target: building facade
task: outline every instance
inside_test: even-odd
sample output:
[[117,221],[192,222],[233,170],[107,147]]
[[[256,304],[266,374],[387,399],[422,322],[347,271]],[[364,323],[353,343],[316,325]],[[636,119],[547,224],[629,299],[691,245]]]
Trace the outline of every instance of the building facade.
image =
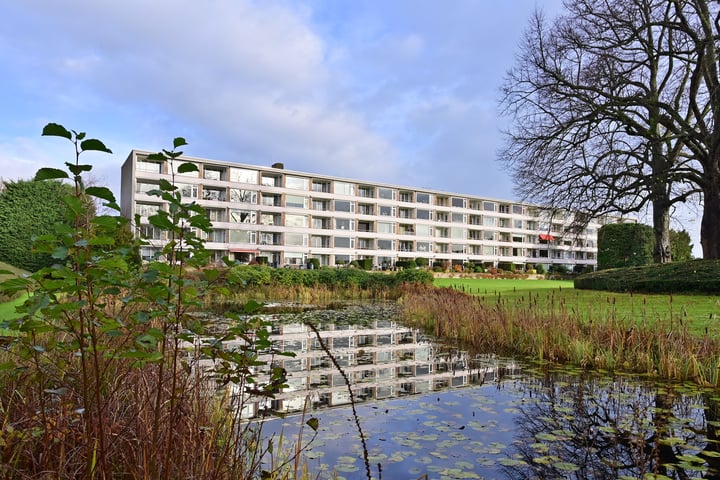
[[[594,221],[581,230],[573,228],[573,213],[554,211],[531,205],[476,196],[342,178],[284,169],[282,163],[267,167],[187,157],[171,164],[148,160],[148,152],[133,150],[122,167],[121,192],[122,214],[132,219],[140,215],[139,229],[149,243],[142,251],[143,258],[152,258],[166,241],[162,232],[149,225],[148,217],[164,207],[162,199],[147,192],[157,189],[161,179],[175,183],[185,201],[195,201],[205,208],[214,228],[206,237],[206,246],[218,261],[224,256],[241,263],[264,259],[274,266],[305,266],[312,257],[325,266],[343,265],[356,260],[370,259],[373,268],[393,268],[397,261],[424,258],[431,264],[449,268],[470,263],[491,266],[512,264],[522,269],[527,266],[560,264],[570,268],[596,266],[598,222]],[[188,162],[196,164],[199,171],[177,173],[179,165]]]

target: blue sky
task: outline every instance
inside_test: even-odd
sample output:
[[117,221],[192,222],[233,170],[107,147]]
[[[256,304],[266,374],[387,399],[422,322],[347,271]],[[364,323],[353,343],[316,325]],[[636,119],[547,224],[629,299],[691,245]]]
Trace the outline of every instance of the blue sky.
[[[70,144],[57,139],[39,137],[44,124],[53,121],[103,140],[115,152],[112,156],[93,154],[94,180],[118,193],[120,166],[132,148],[155,150],[169,147],[174,136],[187,138],[186,155],[261,165],[283,162],[288,169],[515,200],[510,177],[496,161],[503,121],[498,114],[497,100],[504,74],[512,64],[522,34],[536,7],[551,17],[561,12],[561,0],[362,0],[208,0],[203,2],[184,0],[72,0],[25,0],[0,3],[0,49],[2,108],[0,112],[0,177],[7,179],[30,178],[40,166],[60,166],[74,157]],[[698,226],[691,223],[682,225],[690,231]]]

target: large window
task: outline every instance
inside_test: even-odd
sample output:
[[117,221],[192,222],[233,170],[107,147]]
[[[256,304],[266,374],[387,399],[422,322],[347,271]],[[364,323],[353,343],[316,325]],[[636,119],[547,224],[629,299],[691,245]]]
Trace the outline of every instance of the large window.
[[183,198],[198,198],[198,185],[192,184],[176,184],[178,190]]
[[382,199],[395,200],[396,196],[396,192],[394,189],[384,188],[378,188],[378,198]]
[[247,230],[229,230],[229,243],[256,244],[256,232]]
[[464,215],[461,213],[452,213],[451,217],[451,221],[454,223],[465,223]]
[[461,228],[451,228],[451,238],[456,239],[464,239],[466,236],[466,230]]
[[307,209],[309,205],[309,200],[307,197],[292,195],[286,195],[285,199],[285,203],[286,207],[291,208],[303,208]]
[[431,218],[431,214],[430,210],[418,209],[416,211],[416,219],[426,220],[430,220]]
[[496,217],[493,217],[485,215],[484,217],[483,215],[483,225],[486,226],[495,226],[497,225],[497,221]]
[[204,200],[225,201],[226,199],[226,189],[220,189],[204,187],[202,196]]
[[493,202],[489,202],[485,201],[487,202],[483,202],[483,210],[488,211],[495,211],[495,203]]
[[353,212],[353,208],[354,206],[353,202],[348,201],[336,200],[335,199],[334,205],[335,203],[334,207],[335,211],[344,212]]
[[286,214],[285,219],[285,226],[292,227],[308,227],[308,216],[303,215]]
[[256,170],[245,169],[241,168],[231,167],[230,170],[230,181],[232,182],[257,184],[258,174]]
[[136,165],[138,171],[155,173],[162,173],[162,163],[158,162],[143,160],[138,160]]
[[377,225],[377,229],[378,233],[382,233],[391,234],[395,233],[395,223],[385,222],[378,222]]
[[355,194],[355,185],[350,183],[335,181],[334,184],[334,193],[341,195],[351,195],[351,196]]
[[136,183],[136,187],[135,189],[136,193],[146,193],[152,190],[157,190],[159,189],[159,185],[155,183],[142,182],[138,182]]
[[285,240],[284,244],[287,246],[308,246],[308,234],[285,233]]
[[387,206],[382,206],[382,205],[378,207],[380,217],[381,216],[392,216],[394,217],[396,212],[395,207]]
[[246,203],[257,204],[257,191],[251,190],[240,189],[230,188],[230,201],[238,203]]
[[432,227],[429,225],[424,225],[418,224],[420,225],[416,225],[416,235],[419,236],[427,237],[432,236]]
[[337,248],[354,248],[354,239],[349,237],[335,237],[334,240],[334,247]]
[[230,221],[235,223],[256,224],[256,218],[257,213],[254,211],[246,210],[230,209]]
[[416,244],[416,248],[417,252],[421,252],[425,253],[433,251],[432,250],[432,242],[417,242]]
[[335,221],[335,229],[342,230],[353,230],[354,228],[354,223],[352,220],[348,219],[336,218]]
[[155,204],[136,203],[136,213],[142,217],[149,217],[157,213],[160,209],[160,205]]
[[416,192],[416,202],[419,203],[426,204],[430,204],[431,202],[431,198],[430,194],[426,193],[422,193],[418,192],[417,194]]
[[377,241],[377,245],[379,250],[395,250],[395,240],[390,240],[378,239]]
[[463,198],[453,197],[451,200],[451,205],[454,207],[461,208],[465,208],[466,204],[466,200]]
[[285,176],[285,184],[286,188],[292,189],[307,190],[309,189],[309,178],[290,176]]

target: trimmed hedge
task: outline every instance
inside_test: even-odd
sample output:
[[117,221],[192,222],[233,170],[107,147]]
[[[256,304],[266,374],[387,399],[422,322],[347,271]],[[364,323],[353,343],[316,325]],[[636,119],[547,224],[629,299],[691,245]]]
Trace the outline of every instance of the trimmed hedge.
[[601,290],[619,292],[652,293],[664,294],[679,293],[720,294],[720,260],[693,260],[686,262],[676,262],[664,264],[656,264],[634,267],[608,269],[582,275],[573,280],[576,289]]

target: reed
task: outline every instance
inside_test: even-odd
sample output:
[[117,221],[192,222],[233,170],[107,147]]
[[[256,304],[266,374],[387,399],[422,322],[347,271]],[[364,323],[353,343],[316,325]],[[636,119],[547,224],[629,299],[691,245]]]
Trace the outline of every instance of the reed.
[[530,294],[521,301],[510,304],[498,296],[487,298],[471,295],[452,289],[405,285],[401,300],[403,321],[448,340],[462,343],[475,352],[490,352],[498,354],[528,356],[551,362],[572,364],[591,369],[601,369],[652,375],[669,380],[691,380],[703,385],[717,385],[720,360],[720,340],[709,335],[699,336],[691,333],[683,322],[656,320],[652,322],[643,322],[621,316],[609,305],[600,312],[569,305],[562,299],[551,299],[540,302],[538,296]]

